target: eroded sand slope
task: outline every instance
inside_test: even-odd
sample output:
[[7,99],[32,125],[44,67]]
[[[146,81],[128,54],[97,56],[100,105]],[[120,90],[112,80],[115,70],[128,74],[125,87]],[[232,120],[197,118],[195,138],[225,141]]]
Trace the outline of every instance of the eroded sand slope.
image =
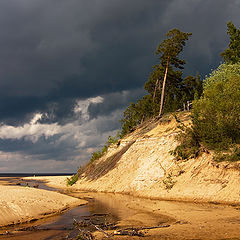
[[[95,191],[125,193],[137,196],[162,199],[168,199],[190,201],[209,201],[227,203],[240,203],[240,165],[238,162],[234,163],[217,163],[213,161],[211,153],[203,153],[200,157],[186,161],[175,161],[173,156],[168,152],[175,148],[178,143],[175,138],[179,131],[178,125],[174,117],[170,118],[157,123],[151,123],[135,131],[121,140],[119,144],[110,148],[107,154],[86,169],[77,183],[72,188]],[[181,119],[186,124],[190,124],[190,118],[188,114],[182,114]],[[166,189],[170,184],[174,186],[170,189]],[[58,185],[63,185],[64,178]],[[56,187],[56,183],[52,178],[53,183]]]
[[[212,160],[212,154],[203,153],[200,157],[183,162],[176,162],[173,156],[168,152],[175,148],[178,144],[175,138],[179,131],[176,120],[172,117],[167,121],[163,121],[150,127],[150,125],[143,129],[139,129],[125,138],[121,140],[120,145],[109,149],[108,153],[96,162],[96,165],[82,175],[81,179],[76,183],[75,188],[100,191],[129,193],[134,195],[153,198],[202,201],[235,202],[240,202],[240,163],[217,163]],[[187,114],[181,117],[185,124],[191,123]],[[170,183],[172,182],[174,186],[170,189],[166,189]],[[168,178],[169,174],[173,177]]]

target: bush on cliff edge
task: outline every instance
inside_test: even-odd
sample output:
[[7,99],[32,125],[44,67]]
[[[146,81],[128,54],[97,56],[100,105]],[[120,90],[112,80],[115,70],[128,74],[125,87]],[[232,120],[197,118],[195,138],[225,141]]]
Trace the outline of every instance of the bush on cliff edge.
[[225,150],[232,146],[232,144],[236,144],[240,143],[240,64],[221,64],[219,68],[211,73],[204,83],[204,89],[203,96],[198,100],[194,101],[192,114],[193,120],[193,131],[201,143],[209,149],[220,150]]
[[204,82],[204,89],[202,97],[199,99],[194,101],[192,113],[192,128],[183,129],[183,133],[180,134],[180,145],[172,152],[178,160],[183,159],[187,159],[192,157],[196,157],[201,149],[205,149],[214,150],[216,154],[214,158],[217,161],[236,161],[240,160],[240,152],[239,148],[240,140],[240,63],[236,64],[222,64],[207,77]]

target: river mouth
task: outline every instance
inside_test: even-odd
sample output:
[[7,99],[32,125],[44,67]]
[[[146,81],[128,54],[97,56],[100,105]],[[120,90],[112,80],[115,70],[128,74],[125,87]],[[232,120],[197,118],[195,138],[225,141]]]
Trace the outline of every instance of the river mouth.
[[144,210],[140,211],[132,208],[128,208],[128,203],[132,201],[134,197],[117,194],[98,193],[86,192],[67,192],[47,186],[43,181],[35,180],[23,180],[17,177],[11,178],[0,178],[1,184],[10,185],[18,185],[24,187],[36,187],[47,190],[54,191],[58,191],[65,194],[88,201],[87,205],[76,207],[66,211],[62,214],[39,220],[28,223],[5,227],[0,229],[0,239],[28,240],[37,239],[39,240],[44,239],[75,239],[79,233],[79,231],[74,225],[74,223],[88,223],[82,229],[92,232],[96,231],[96,226],[109,226],[109,229],[137,228],[148,227],[171,223],[175,221],[173,218],[158,214],[150,213]]
[[[77,191],[67,191],[65,194],[89,201],[87,205],[76,207],[66,211],[59,215],[29,223],[0,229],[0,239],[23,240],[30,240],[34,239],[41,240],[77,239],[76,238],[80,231],[73,226],[74,221],[80,224],[81,230],[88,230],[93,233],[97,240],[108,238],[100,231],[96,231],[95,226],[99,226],[112,237],[108,239],[120,240],[131,239],[158,240],[162,239],[195,240],[240,240],[240,208],[238,204],[233,206],[217,204],[180,202],[155,200],[119,194]],[[23,181],[16,179],[5,179],[5,184],[15,185],[19,185],[19,180],[22,187],[26,186],[33,187],[37,184],[39,188],[50,190],[59,191],[56,189],[50,188],[40,181],[26,180]],[[115,231],[123,230],[139,229],[143,232],[143,236],[125,236],[113,235]],[[110,226],[110,230],[106,230],[101,224]]]

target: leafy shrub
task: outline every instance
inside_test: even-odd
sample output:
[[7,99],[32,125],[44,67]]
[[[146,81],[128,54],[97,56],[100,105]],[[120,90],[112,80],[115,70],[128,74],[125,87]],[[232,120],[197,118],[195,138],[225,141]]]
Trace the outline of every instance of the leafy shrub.
[[228,149],[231,145],[240,141],[240,64],[223,64],[216,70],[205,80],[203,96],[198,100],[194,101],[193,108],[193,129],[194,133],[204,146],[215,150]]
[[188,160],[188,159],[197,157],[199,153],[200,145],[198,140],[192,128],[191,127],[187,127],[178,119],[176,115],[174,117],[178,123],[178,127],[181,131],[182,132],[178,134],[176,138],[180,143],[173,151],[170,151],[170,155],[171,154],[176,157],[174,158],[177,160]]
[[182,132],[177,136],[177,140],[181,142],[180,143],[174,150],[170,152],[174,157],[175,155],[176,160],[186,160],[197,157],[199,153],[200,146],[198,142],[192,129],[191,128],[187,128],[184,132]]
[[162,181],[164,185],[166,190],[168,190],[172,189],[172,188],[176,182],[176,181],[173,180],[172,173],[169,173],[167,177]]
[[67,178],[67,185],[70,186],[71,186],[77,182],[79,176],[80,175],[76,174],[74,175],[69,178]]
[[237,64],[221,64],[218,69],[212,72],[209,77],[207,77],[204,83],[204,87],[203,96],[199,99],[194,101],[192,115],[192,128],[186,129],[182,129],[183,131],[178,137],[180,144],[172,153],[178,159],[186,159],[198,156],[201,147],[214,150],[216,152],[214,158],[215,161],[239,161],[240,151],[237,146],[240,142],[240,63]]
[[98,159],[103,155],[101,151],[95,151],[97,152],[93,152],[92,155],[90,162],[93,162]]
[[231,149],[228,150],[230,151],[223,153],[224,152],[219,152],[215,153],[214,157],[213,159],[218,162],[226,161],[233,162],[240,161],[240,148],[236,146],[235,146]]

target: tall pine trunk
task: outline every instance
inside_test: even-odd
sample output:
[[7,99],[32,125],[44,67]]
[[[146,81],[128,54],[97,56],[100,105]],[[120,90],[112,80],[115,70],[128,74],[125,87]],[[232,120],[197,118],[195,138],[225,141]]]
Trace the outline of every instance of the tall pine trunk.
[[153,97],[153,102],[154,102],[156,94],[157,87],[159,83],[159,79],[157,79],[155,85],[155,87]]
[[165,73],[162,87],[161,98],[160,108],[159,113],[159,117],[162,115],[163,107],[164,100],[165,88],[167,76],[169,65],[169,61],[170,57],[168,55],[167,63],[165,71]]

